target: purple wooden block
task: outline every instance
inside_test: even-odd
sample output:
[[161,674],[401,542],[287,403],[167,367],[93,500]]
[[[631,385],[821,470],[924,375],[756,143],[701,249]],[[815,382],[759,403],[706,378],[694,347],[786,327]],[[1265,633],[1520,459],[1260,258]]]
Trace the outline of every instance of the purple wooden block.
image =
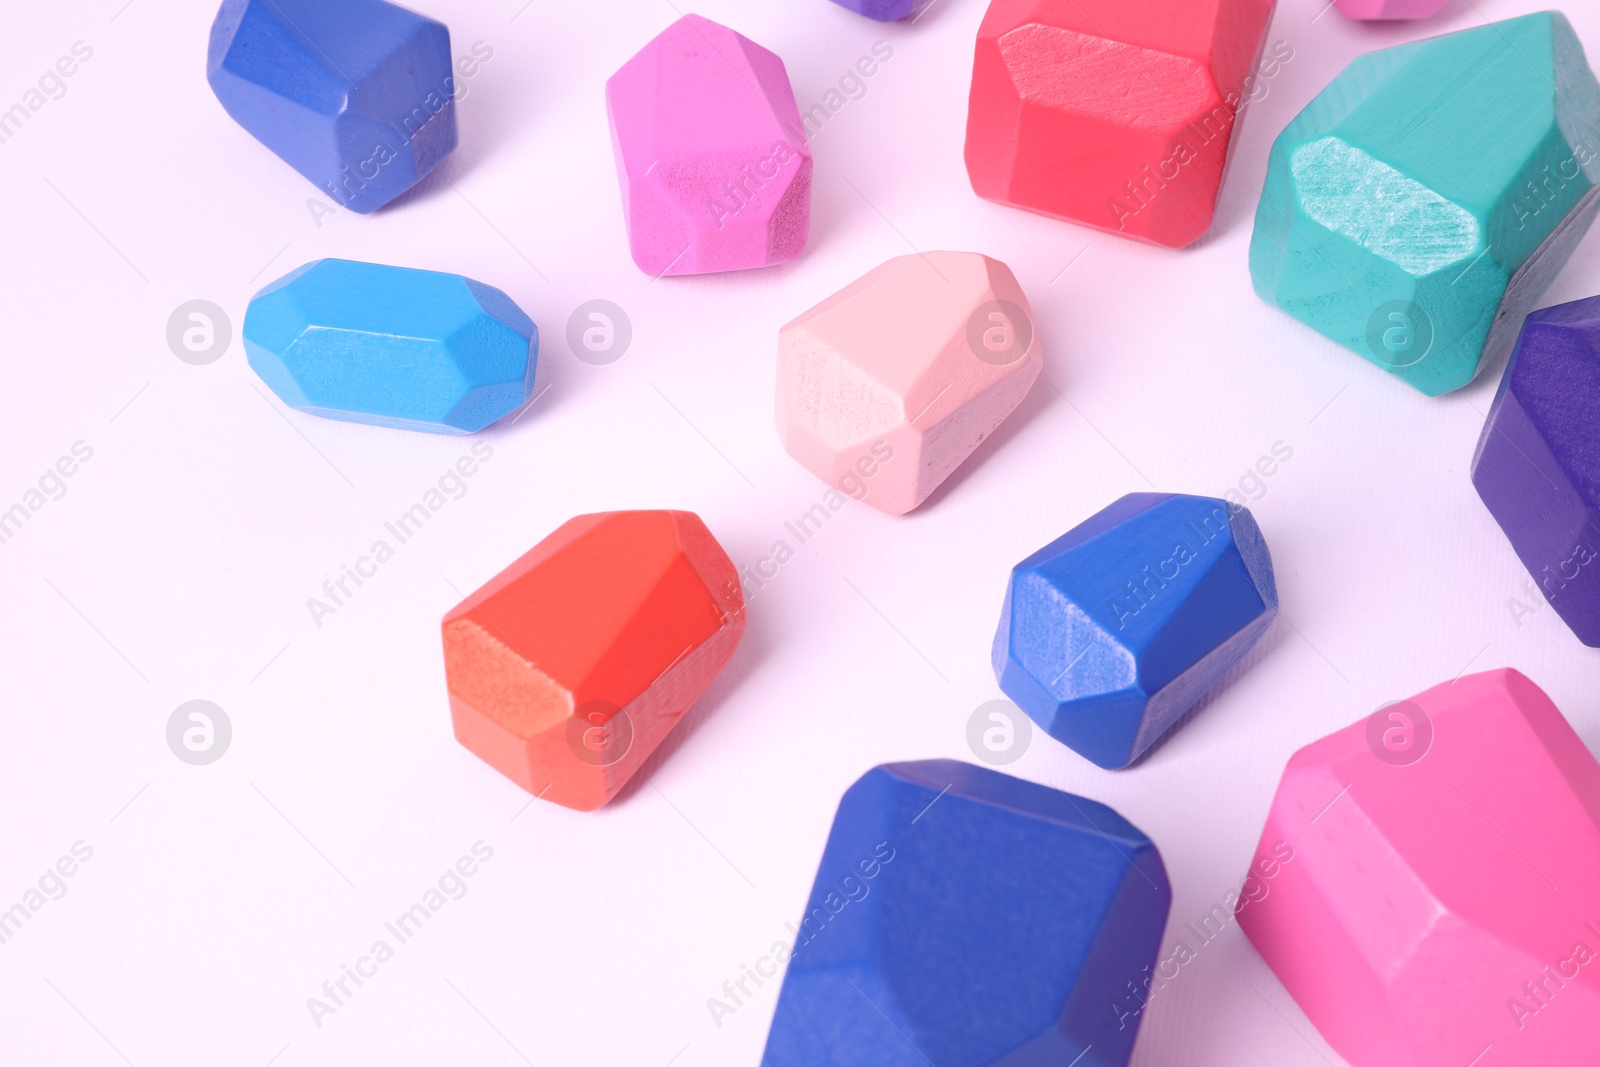
[[835,0],[833,1],[850,10],[882,22],[894,21],[919,14],[931,4],[934,0]]
[[1473,465],[1473,484],[1550,603],[1584,644],[1600,648],[1600,296],[1545,309],[1528,316],[1481,437]]

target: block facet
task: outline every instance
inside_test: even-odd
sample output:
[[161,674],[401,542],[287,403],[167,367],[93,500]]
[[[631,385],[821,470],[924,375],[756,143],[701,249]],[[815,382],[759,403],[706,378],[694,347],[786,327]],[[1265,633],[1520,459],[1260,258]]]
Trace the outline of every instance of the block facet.
[[937,760],[879,766],[849,788],[840,804],[788,966],[761,1067],[1047,1067],[1125,1067],[1140,1026],[1116,1006],[1155,963],[1171,904],[1171,889],[1158,851],[1148,838],[1114,811],[1096,802],[964,763]]
[[1336,6],[1346,16],[1360,20],[1407,20],[1428,18],[1440,11],[1449,0],[1336,0]]
[[1131,493],[1014,567],[991,656],[1001,689],[1049,734],[1101,767],[1127,767],[1179,723],[1208,690],[1264,636],[1277,615],[1277,594],[1270,552],[1249,510],[1215,498]]
[[1528,311],[1567,260],[1600,209],[1599,87],[1570,24],[1559,12],[1544,12],[1358,56],[1287,128],[1273,146],[1251,249],[1251,272],[1262,298],[1429,395],[1448,393],[1471,382],[1481,366],[1508,352]]
[[1042,371],[1043,358],[1027,299],[1008,266],[973,253],[933,252],[890,260],[786,325],[780,333],[777,413],[779,432],[788,453],[827,483],[890,514],[902,515],[919,506],[1018,406]]
[[207,78],[220,103],[239,124],[338,203],[359,213],[370,213],[417,184],[457,146],[455,88],[448,30],[443,24],[382,0],[224,0],[211,29]]
[[697,515],[676,511],[635,511],[584,515],[569,521],[453,609],[442,622],[445,660],[455,734],[463,745],[532,794],[571,808],[590,811],[613,799],[732,658],[746,626],[744,602],[734,565]]
[[895,21],[917,15],[930,6],[933,0],[833,0],[843,7],[881,22]]
[[1324,1037],[1354,1067],[1460,1067],[1477,1057],[1510,1067],[1591,1063],[1600,1049],[1600,766],[1544,692],[1516,671],[1501,670],[1462,678],[1380,712],[1387,730],[1432,737],[1429,746],[1403,761],[1385,758],[1366,723],[1358,723],[1297,752],[1287,767],[1268,816],[1260,856],[1284,841],[1294,850],[1266,898],[1238,911],[1239,924]]
[[653,276],[697,274],[762,267],[791,261],[804,249],[809,231],[812,161],[784,64],[778,56],[726,27],[692,14],[670,25],[606,82],[607,105],[633,260]]
[[446,434],[474,433],[517,409],[528,399],[536,375],[538,328],[505,293],[462,276],[329,258],[307,264],[262,289],[250,303],[243,330],[250,366],[284,403],[301,411],[344,421]]
[[1473,480],[1478,492],[1552,606],[1585,645],[1600,648],[1600,297],[1537,311],[1527,318],[1486,423],[1473,464]]
[[980,197],[1166,247],[1186,247],[1210,229],[1232,139],[1257,65],[1275,0],[1013,0],[993,0],[979,30],[969,108],[965,163],[974,189]]

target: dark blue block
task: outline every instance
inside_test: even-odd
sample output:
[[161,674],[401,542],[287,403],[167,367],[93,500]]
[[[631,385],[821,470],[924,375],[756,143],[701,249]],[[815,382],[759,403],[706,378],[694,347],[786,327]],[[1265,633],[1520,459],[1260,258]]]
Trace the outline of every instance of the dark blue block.
[[374,210],[417,184],[457,146],[454,88],[448,29],[441,23],[382,0],[224,0],[212,27],[208,59],[208,82],[228,113],[255,137],[340,204],[363,214]]
[[1266,633],[1277,614],[1277,596],[1270,552],[1249,510],[1216,498],[1132,493],[1017,565],[1012,573],[991,657],[1001,689],[1048,733],[1103,768],[1125,768],[1173,728],[1194,705]]
[[1142,1015],[1128,1010],[1130,984],[1142,989],[1157,958],[1172,900],[1160,854],[1149,839],[1115,812],[1095,802],[960,762],[938,760],[877,766],[856,782],[841,801],[785,976],[762,1066],[775,1067],[1124,1067],[1131,1055]]
[[850,10],[882,22],[894,21],[918,14],[932,4],[933,0],[835,0],[835,2]]
[[1528,316],[1484,428],[1472,467],[1475,487],[1551,605],[1584,644],[1600,648],[1600,297],[1545,309]]

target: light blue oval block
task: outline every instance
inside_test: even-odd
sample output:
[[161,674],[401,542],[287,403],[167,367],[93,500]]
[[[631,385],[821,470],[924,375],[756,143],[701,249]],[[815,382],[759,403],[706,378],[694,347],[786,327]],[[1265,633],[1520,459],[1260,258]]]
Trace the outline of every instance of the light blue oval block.
[[1370,53],[1354,60],[1287,128],[1273,146],[1249,258],[1255,288],[1262,298],[1417,388],[1434,396],[1461,388],[1514,345],[1522,322],[1600,212],[1600,88],[1568,20],[1558,12],[1544,12]]
[[519,408],[529,397],[537,369],[538,333],[535,324],[504,292],[457,275],[335,259],[308,263],[261,290],[250,303],[243,330],[249,365],[288,406],[332,419],[436,433],[459,434],[478,431]]

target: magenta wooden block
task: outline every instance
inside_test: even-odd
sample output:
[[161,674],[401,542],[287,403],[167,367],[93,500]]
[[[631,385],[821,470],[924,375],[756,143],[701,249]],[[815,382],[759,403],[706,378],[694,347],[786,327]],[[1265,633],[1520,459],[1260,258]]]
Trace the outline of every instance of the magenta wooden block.
[[762,267],[792,260],[804,249],[809,233],[812,161],[784,64],[778,56],[728,28],[697,15],[687,15],[663,31],[607,81],[606,97],[632,255],[639,268],[654,276],[697,274]]
[[1446,683],[1302,749],[1291,759],[1271,808],[1254,869],[1272,860],[1277,874],[1237,908],[1240,925],[1322,1035],[1354,1067],[1542,1067],[1600,1063],[1600,765],[1548,697],[1529,678],[1503,669]]
[[1431,17],[1443,8],[1447,0],[1336,0],[1336,6],[1346,16],[1360,20],[1411,20]]

